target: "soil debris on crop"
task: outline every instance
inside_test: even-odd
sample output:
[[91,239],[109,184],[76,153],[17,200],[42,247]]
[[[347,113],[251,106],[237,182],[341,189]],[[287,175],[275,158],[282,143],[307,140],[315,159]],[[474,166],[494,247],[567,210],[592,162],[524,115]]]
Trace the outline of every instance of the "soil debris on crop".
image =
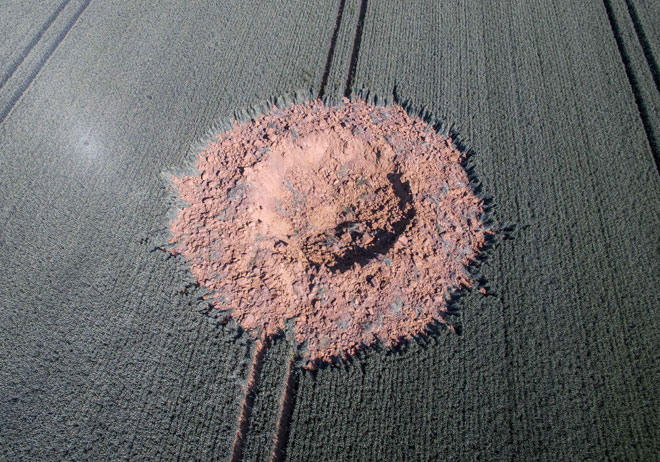
[[286,319],[293,319],[296,341],[305,345],[309,368],[318,362],[344,357],[379,340],[390,346],[401,339],[423,332],[430,324],[445,319],[448,296],[452,289],[473,286],[467,269],[484,245],[486,231],[482,223],[483,203],[472,190],[462,162],[463,154],[445,137],[398,106],[376,107],[361,101],[344,100],[340,105],[326,107],[320,100],[276,109],[218,135],[195,159],[199,175],[173,178],[177,193],[187,204],[170,224],[172,253],[184,256],[198,282],[208,290],[207,301],[215,308],[228,312],[244,328],[263,338],[281,331]]

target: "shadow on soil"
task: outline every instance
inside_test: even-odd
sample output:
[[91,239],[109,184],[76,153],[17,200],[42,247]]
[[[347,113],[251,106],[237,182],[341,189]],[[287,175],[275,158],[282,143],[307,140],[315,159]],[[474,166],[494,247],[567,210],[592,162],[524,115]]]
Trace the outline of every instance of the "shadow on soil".
[[[350,270],[357,262],[363,267],[379,255],[384,255],[391,249],[396,242],[397,238],[405,231],[415,215],[415,210],[412,206],[412,202],[413,196],[408,182],[401,182],[401,173],[389,173],[387,177],[395,193],[399,200],[398,207],[404,214],[403,218],[392,224],[393,231],[378,229],[375,232],[374,240],[366,247],[355,247],[336,259],[334,265],[327,267],[333,272],[344,272]],[[334,229],[334,234],[336,238],[340,237],[356,223],[348,221],[340,224]],[[351,234],[354,240],[358,240],[362,237],[361,233],[353,231]]]

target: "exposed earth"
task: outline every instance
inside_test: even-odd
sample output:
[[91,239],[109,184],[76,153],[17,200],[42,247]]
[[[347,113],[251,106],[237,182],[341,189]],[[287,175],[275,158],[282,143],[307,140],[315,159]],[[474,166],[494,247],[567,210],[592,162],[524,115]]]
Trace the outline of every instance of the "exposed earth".
[[213,307],[230,313],[243,327],[265,338],[283,329],[285,320],[294,319],[295,340],[304,345],[309,366],[346,355],[379,339],[390,346],[400,339],[422,332],[429,324],[444,321],[450,289],[473,285],[467,268],[483,246],[487,231],[482,223],[483,203],[474,193],[461,162],[464,156],[452,143],[421,120],[410,117],[401,106],[380,107],[345,99],[342,105],[326,107],[319,100],[273,111],[221,134],[196,159],[199,175],[173,179],[179,195],[187,204],[171,224],[171,251],[186,258],[197,281],[208,290],[207,299]]

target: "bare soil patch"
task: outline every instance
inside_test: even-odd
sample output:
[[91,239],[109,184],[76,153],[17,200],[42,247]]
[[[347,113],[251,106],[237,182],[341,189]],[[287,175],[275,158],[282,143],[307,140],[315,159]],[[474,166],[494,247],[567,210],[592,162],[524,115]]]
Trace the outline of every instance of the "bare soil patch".
[[380,339],[388,345],[423,331],[429,324],[444,320],[449,289],[473,285],[467,269],[484,244],[486,231],[482,225],[483,203],[473,192],[462,164],[463,154],[446,138],[398,106],[376,107],[361,101],[345,101],[339,106],[325,107],[319,100],[272,111],[221,134],[196,159],[199,175],[173,179],[179,195],[187,204],[171,224],[171,252],[184,256],[200,284],[208,289],[207,301],[220,310],[225,310],[245,328],[264,338],[283,329],[285,320],[293,319],[296,340],[304,345],[309,365],[350,354]]

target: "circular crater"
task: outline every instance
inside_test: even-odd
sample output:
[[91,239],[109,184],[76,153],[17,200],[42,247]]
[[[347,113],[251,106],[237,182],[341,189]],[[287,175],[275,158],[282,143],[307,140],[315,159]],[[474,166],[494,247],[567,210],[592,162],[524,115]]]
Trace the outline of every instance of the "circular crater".
[[185,257],[195,278],[209,291],[205,297],[213,307],[226,312],[247,330],[262,338],[283,330],[286,320],[293,320],[294,335],[311,367],[320,362],[343,357],[379,340],[388,345],[420,333],[431,324],[446,320],[448,294],[454,289],[473,285],[467,270],[483,246],[487,232],[482,223],[483,203],[474,193],[462,164],[463,156],[450,141],[421,120],[409,116],[401,106],[375,107],[361,101],[344,101],[342,105],[326,107],[319,100],[272,111],[220,134],[196,157],[197,174],[172,179],[179,197],[187,203],[170,224],[172,253]]
[[[357,263],[364,265],[377,256],[386,254],[398,237],[410,223],[414,215],[409,184],[402,182],[399,168],[390,156],[382,156],[378,150],[358,138],[345,142],[334,131],[325,130],[303,137],[295,146],[287,143],[277,149],[286,154],[281,157],[275,154],[249,177],[253,185],[252,201],[255,205],[253,217],[268,232],[275,234],[274,230],[279,230],[278,249],[292,258],[303,258],[309,264],[317,268],[325,266],[332,272],[345,272]],[[283,169],[284,158],[289,160]]]

